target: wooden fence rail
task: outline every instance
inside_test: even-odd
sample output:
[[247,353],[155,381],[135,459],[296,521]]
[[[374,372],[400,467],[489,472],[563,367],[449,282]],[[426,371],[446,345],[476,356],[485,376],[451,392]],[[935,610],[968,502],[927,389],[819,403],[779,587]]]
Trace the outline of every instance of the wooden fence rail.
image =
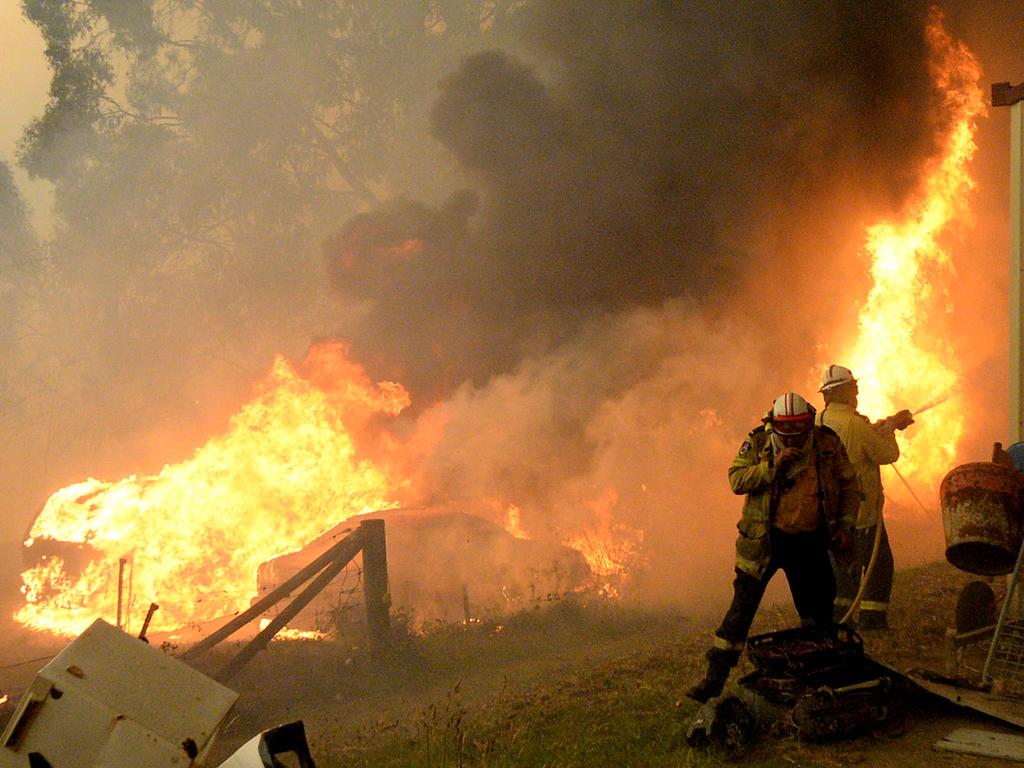
[[185,651],[180,657],[187,660],[207,651],[264,613],[306,582],[311,582],[273,620],[240,650],[238,654],[214,676],[221,682],[226,682],[235,676],[277,633],[333,580],[361,550],[363,557],[363,580],[367,617],[368,643],[372,659],[380,659],[387,647],[390,633],[390,601],[387,570],[385,524],[383,520],[367,520],[361,522],[358,528],[279,586],[220,628]]

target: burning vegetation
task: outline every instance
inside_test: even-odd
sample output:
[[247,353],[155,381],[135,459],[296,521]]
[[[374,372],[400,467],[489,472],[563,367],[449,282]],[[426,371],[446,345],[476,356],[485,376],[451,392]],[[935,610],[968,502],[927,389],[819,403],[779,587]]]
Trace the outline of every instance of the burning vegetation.
[[[161,606],[151,628],[160,632],[237,613],[253,597],[257,567],[272,556],[299,549],[335,524],[357,514],[394,506],[399,483],[372,462],[358,457],[352,431],[376,414],[395,415],[409,403],[406,391],[391,383],[372,385],[359,367],[350,363],[338,343],[315,348],[303,365],[305,377],[280,357],[253,397],[232,419],[226,432],[201,446],[190,460],[165,467],[155,476],[131,476],[114,483],[92,479],[66,487],[52,495],[33,524],[25,555],[40,562],[24,574],[26,605],[15,616],[25,625],[69,636],[79,633],[98,616],[115,616],[119,587],[127,595],[127,624],[153,601]],[[118,562],[127,562],[127,582],[118,584]]]

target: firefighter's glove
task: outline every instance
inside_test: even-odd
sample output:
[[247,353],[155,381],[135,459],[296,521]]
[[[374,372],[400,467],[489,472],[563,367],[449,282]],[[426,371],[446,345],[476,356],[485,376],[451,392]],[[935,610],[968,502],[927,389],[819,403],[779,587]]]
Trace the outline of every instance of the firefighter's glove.
[[793,447],[784,447],[777,455],[775,459],[776,466],[781,469],[791,464],[800,457],[800,449]]
[[831,551],[839,558],[846,558],[852,555],[854,546],[854,537],[852,531],[847,528],[840,528],[832,538],[831,543]]
[[914,421],[913,415],[910,410],[904,409],[890,417],[895,430],[903,430],[910,426]]

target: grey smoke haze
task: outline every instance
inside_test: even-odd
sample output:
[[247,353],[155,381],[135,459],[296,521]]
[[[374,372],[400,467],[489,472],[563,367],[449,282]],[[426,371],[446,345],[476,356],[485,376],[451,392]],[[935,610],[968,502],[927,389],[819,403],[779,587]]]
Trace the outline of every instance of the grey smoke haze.
[[[714,566],[725,590],[738,500],[729,494],[723,473],[737,445],[775,394],[814,379],[812,369],[835,330],[849,331],[867,284],[859,252],[865,225],[900,208],[939,129],[926,63],[924,2],[678,3],[547,0],[518,4],[507,31],[425,57],[430,66],[413,73],[389,53],[364,80],[402,130],[368,119],[348,127],[357,138],[351,167],[370,169],[362,196],[317,187],[315,196],[281,180],[329,178],[338,171],[315,152],[291,154],[296,111],[342,85],[320,70],[322,39],[297,22],[269,62],[234,73],[229,56],[197,90],[194,135],[185,140],[145,124],[134,125],[125,159],[91,187],[106,194],[81,196],[63,176],[64,226],[48,246],[42,298],[21,311],[29,329],[12,347],[8,387],[35,405],[9,415],[4,471],[14,492],[3,509],[13,539],[53,488],[92,474],[109,478],[179,460],[220,426],[279,351],[298,358],[311,339],[344,336],[374,377],[398,379],[413,392],[413,411],[390,428],[415,446],[430,426],[445,425],[415,468],[425,488],[420,502],[472,507],[489,497],[520,505],[532,535],[556,537],[594,522],[593,501],[615,487],[614,520],[644,532],[651,590],[703,602],[696,589]],[[976,3],[951,9],[950,26],[1001,68],[985,81],[1024,77],[1021,10],[1011,3]],[[1005,249],[1004,156],[1005,130],[987,134],[982,214],[985,256]],[[971,327],[1002,297],[997,256],[980,259],[959,281]],[[988,392],[1005,377],[1002,330],[964,345]],[[407,54],[424,20],[397,12],[380,23],[395,33],[380,48]],[[979,446],[1001,427],[999,407],[974,421]],[[288,177],[267,173],[266,158],[280,152],[291,163]],[[262,102],[284,91],[293,99],[263,110]]]

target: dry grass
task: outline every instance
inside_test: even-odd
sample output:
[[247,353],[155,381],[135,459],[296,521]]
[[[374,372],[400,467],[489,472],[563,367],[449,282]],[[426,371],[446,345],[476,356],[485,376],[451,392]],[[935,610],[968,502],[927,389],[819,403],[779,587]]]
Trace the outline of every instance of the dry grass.
[[[738,756],[689,748],[684,734],[698,707],[681,694],[702,672],[704,651],[715,622],[710,618],[694,619],[669,612],[654,613],[607,602],[582,599],[542,606],[504,621],[437,628],[419,638],[399,633],[386,663],[371,666],[358,640],[276,642],[259,654],[231,685],[242,694],[234,717],[218,742],[208,765],[215,765],[264,727],[303,719],[319,768],[350,766],[761,766],[765,768],[867,766],[915,768],[1006,765],[999,761],[932,751],[932,743],[959,726],[999,729],[999,724],[934,699],[916,698],[907,702],[905,723],[831,745],[804,744],[791,736],[763,737]],[[952,625],[957,594],[973,578],[943,563],[898,572],[892,612],[893,633],[867,635],[864,642],[871,656],[904,668],[923,666],[943,672],[946,659],[945,629]],[[761,610],[753,631],[771,631],[793,625],[793,609],[785,602]],[[33,666],[0,671],[0,685],[16,696],[31,679]],[[232,654],[229,646],[201,663],[205,671],[217,670]],[[1000,577],[991,584],[1000,596],[1006,583]],[[9,657],[17,649],[29,650],[30,645],[8,645]]]
[[[385,666],[372,668],[361,654],[329,644],[276,644],[235,682],[242,695],[238,717],[218,747],[224,754],[261,727],[291,719],[304,719],[319,766],[580,766],[603,765],[684,766],[817,766],[886,765],[922,768],[943,765],[995,766],[994,760],[933,752],[930,744],[958,726],[998,727],[982,717],[927,697],[907,701],[905,721],[849,741],[823,745],[804,744],[790,736],[761,738],[740,756],[688,748],[684,734],[698,707],[680,694],[703,671],[703,653],[713,624],[668,613],[653,614],[602,602],[552,605],[498,624],[451,627],[400,643]],[[957,594],[972,577],[942,563],[898,573],[893,608],[894,631],[864,638],[870,655],[903,668],[918,666],[944,671],[947,629],[952,624]],[[763,609],[753,631],[771,631],[792,625],[794,617],[788,603]],[[1001,578],[992,585],[1001,593]]]

